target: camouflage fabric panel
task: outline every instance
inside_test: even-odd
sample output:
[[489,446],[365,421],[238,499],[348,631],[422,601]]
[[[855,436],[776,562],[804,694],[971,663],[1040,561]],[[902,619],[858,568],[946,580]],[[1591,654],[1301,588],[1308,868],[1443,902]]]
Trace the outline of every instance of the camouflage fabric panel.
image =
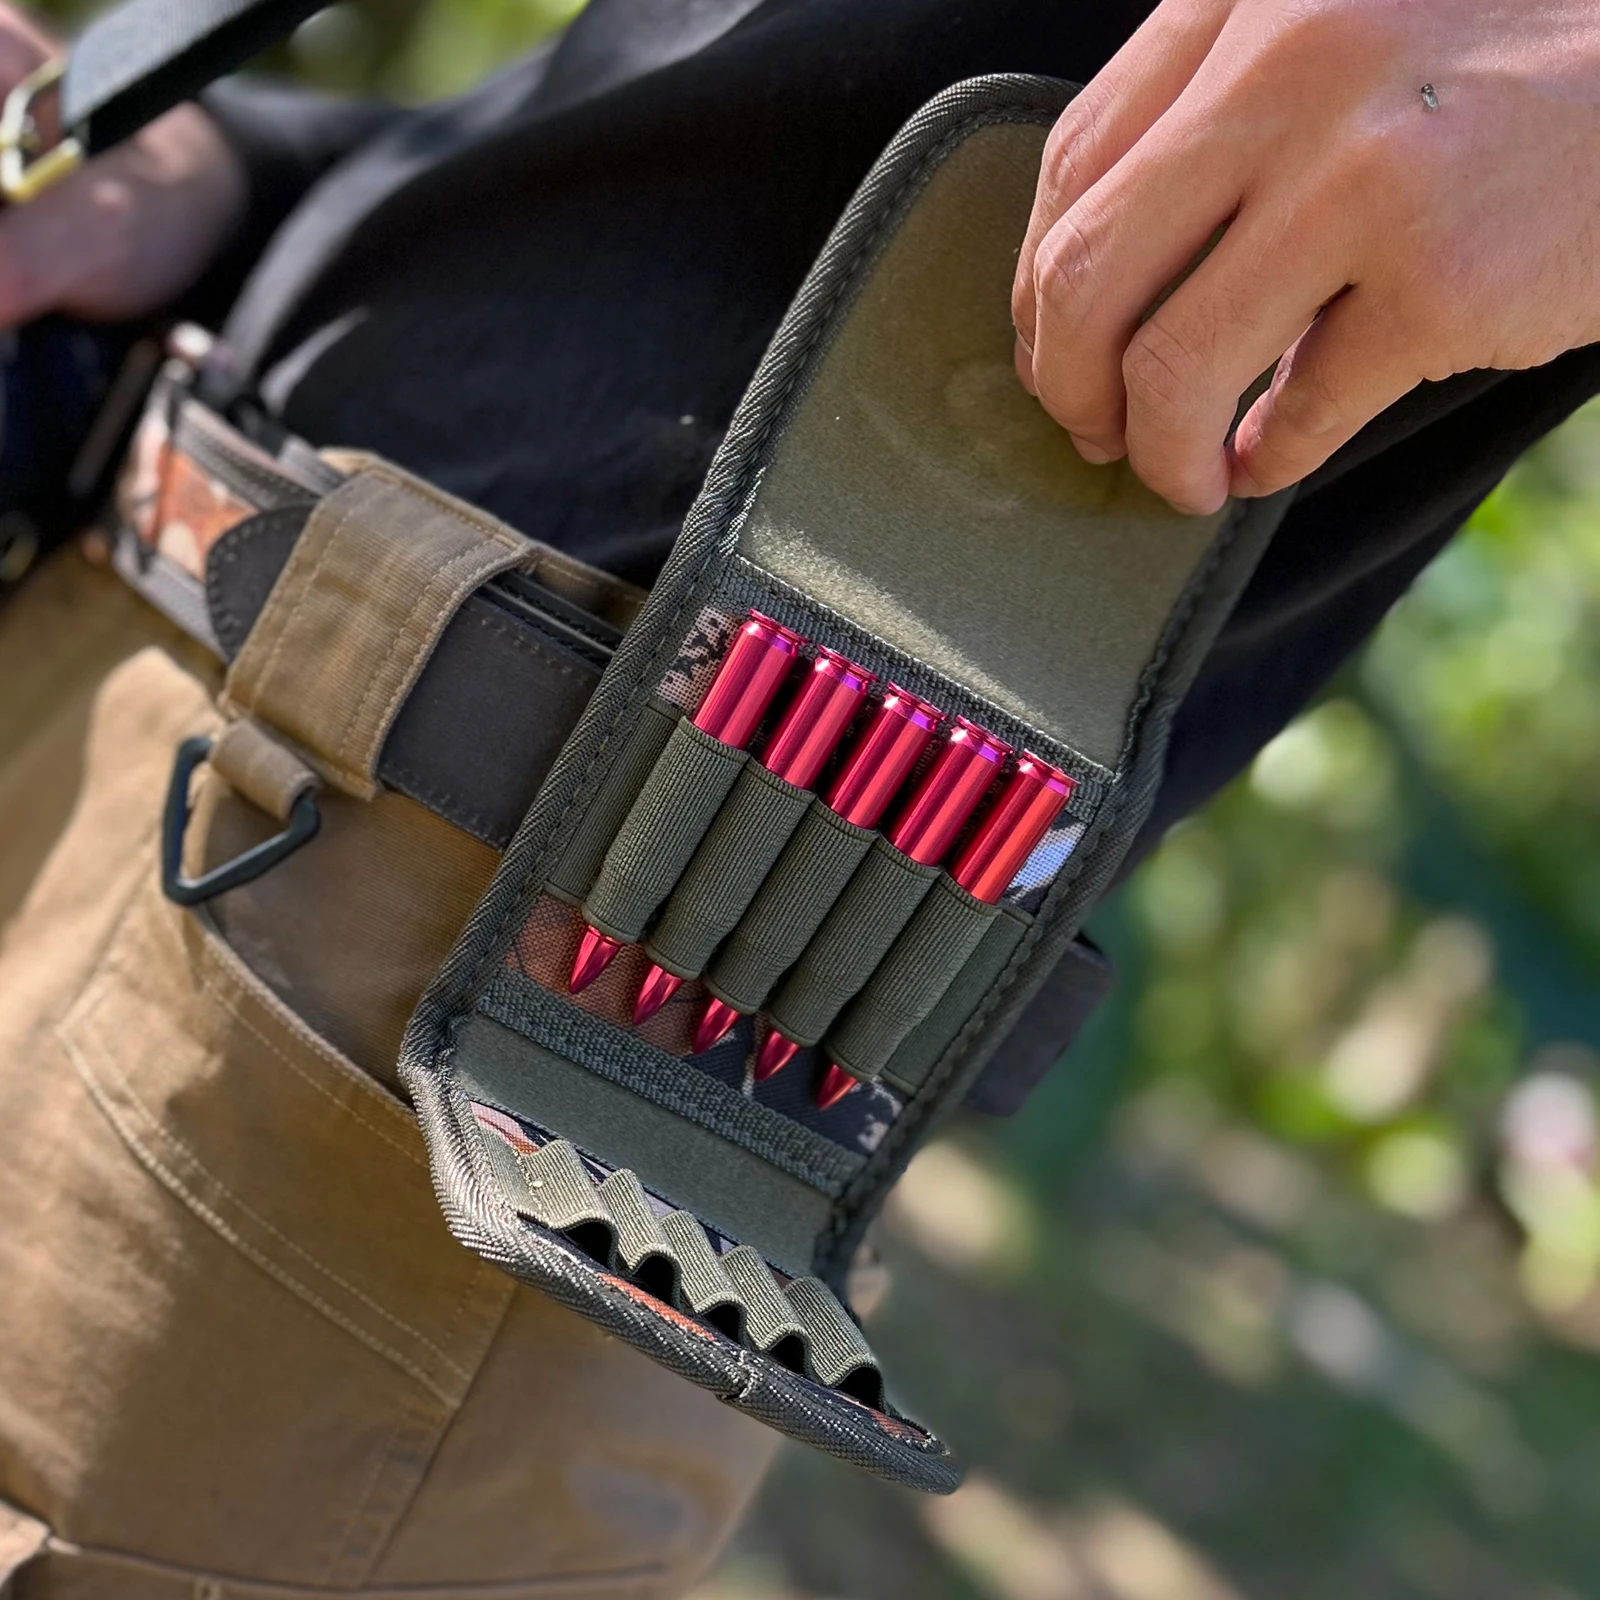
[[122,523],[133,531],[144,549],[157,552],[192,577],[203,581],[207,554],[221,536],[257,509],[173,446],[165,408],[150,405],[143,414],[115,489],[115,508]]
[[716,606],[703,607],[657,689],[658,697],[691,715],[699,706],[742,616]]

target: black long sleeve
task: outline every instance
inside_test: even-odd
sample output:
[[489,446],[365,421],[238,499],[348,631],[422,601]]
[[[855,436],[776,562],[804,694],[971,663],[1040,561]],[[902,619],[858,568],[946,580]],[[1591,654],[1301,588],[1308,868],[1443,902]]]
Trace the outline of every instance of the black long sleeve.
[[207,323],[218,323],[273,235],[311,187],[332,167],[416,112],[374,100],[337,100],[257,79],[230,78],[212,85],[200,99],[244,164],[249,196],[244,222],[237,236],[180,308],[185,314]]

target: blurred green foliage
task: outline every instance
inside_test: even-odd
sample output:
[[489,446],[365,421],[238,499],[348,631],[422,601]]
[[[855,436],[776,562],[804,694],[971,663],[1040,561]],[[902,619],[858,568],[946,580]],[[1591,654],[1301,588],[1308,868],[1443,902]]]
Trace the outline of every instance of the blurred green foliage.
[[1600,941],[1600,404],[1581,413],[1525,460],[1392,614],[1352,670],[1205,812],[1181,825],[1096,921],[1123,974],[1112,1003],[1015,1122],[964,1126],[917,1160],[889,1205],[883,1236],[893,1287],[873,1331],[913,1405],[953,1437],[973,1467],[973,1482],[949,1503],[918,1502],[793,1452],[708,1596],[985,1596],[997,1600],[1573,1599],[1600,1592],[1600,1147]]
[[[1388,1600],[1570,1600],[1600,1591],[1600,1144],[1600,407],[1589,407],[1527,458],[1389,618],[1354,668],[1204,813],[1179,827],[1095,924],[1123,972],[1113,1003],[1014,1123],[963,1127],[919,1158],[891,1203],[882,1236],[892,1287],[874,1330],[915,1411],[946,1431],[973,1467],[971,1484],[948,1502],[903,1495],[806,1452],[790,1451],[704,1599],[986,1597],[990,1600]],[[362,0],[314,18],[268,64],[324,89],[416,100],[457,91],[566,21],[582,0]]]
[[339,4],[309,20],[276,61],[302,80],[324,91],[374,93],[409,103],[457,93],[545,38],[581,10],[583,0],[363,0],[358,4]]

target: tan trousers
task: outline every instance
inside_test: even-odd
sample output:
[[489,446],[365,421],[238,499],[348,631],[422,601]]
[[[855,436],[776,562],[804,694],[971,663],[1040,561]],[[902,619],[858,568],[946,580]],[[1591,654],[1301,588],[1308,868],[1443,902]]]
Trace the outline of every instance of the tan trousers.
[[[115,579],[70,553],[53,560],[0,615],[0,1172],[0,1596],[220,1600],[228,1596],[662,1596],[682,1593],[714,1557],[762,1475],[774,1437],[457,1247],[439,1220],[414,1119],[392,1089],[392,1061],[405,1016],[494,866],[491,853],[401,797],[326,801],[324,834],[266,880],[224,898],[210,918],[176,910],[155,885],[155,827],[176,741],[213,723],[208,664]],[[226,793],[205,794],[196,825],[215,857],[265,824]]]

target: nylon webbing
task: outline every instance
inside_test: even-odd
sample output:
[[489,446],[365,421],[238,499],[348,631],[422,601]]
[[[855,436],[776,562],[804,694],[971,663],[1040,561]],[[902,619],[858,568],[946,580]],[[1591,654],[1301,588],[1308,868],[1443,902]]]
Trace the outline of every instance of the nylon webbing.
[[61,91],[61,125],[93,154],[112,146],[281,38],[327,4],[329,0],[129,0],[87,25],[70,52]]
[[316,507],[226,678],[222,705],[235,715],[256,717],[284,735],[315,763],[329,783],[367,800],[377,792],[376,763],[390,726],[448,623],[468,596],[487,579],[526,560],[532,546],[508,527],[387,464],[370,460]]
[[623,943],[636,942],[650,918],[670,894],[742,770],[747,756],[703,732],[684,717],[673,731],[610,846],[598,876],[584,901],[585,917],[592,926]]
[[645,944],[647,953],[667,970],[685,978],[702,973],[719,943],[733,929],[754,898],[813,798],[758,763],[747,763],[671,895],[658,925]]
[[564,1139],[514,1153],[498,1135],[484,1135],[484,1147],[517,1207],[543,1226],[566,1234],[609,1266],[636,1276],[649,1264],[661,1269],[659,1289],[683,1311],[708,1321],[748,1348],[792,1362],[826,1386],[862,1379],[872,1404],[880,1403],[878,1367],[867,1341],[833,1292],[817,1278],[801,1277],[780,1282],[755,1249],[742,1244],[719,1256],[698,1218],[680,1209],[657,1215],[635,1173],[628,1169],[615,1170],[597,1185],[573,1145]]
[[230,723],[214,742],[209,758],[210,768],[254,805],[281,823],[287,822],[300,796],[316,786],[316,775],[291,751],[250,720],[241,720]]

